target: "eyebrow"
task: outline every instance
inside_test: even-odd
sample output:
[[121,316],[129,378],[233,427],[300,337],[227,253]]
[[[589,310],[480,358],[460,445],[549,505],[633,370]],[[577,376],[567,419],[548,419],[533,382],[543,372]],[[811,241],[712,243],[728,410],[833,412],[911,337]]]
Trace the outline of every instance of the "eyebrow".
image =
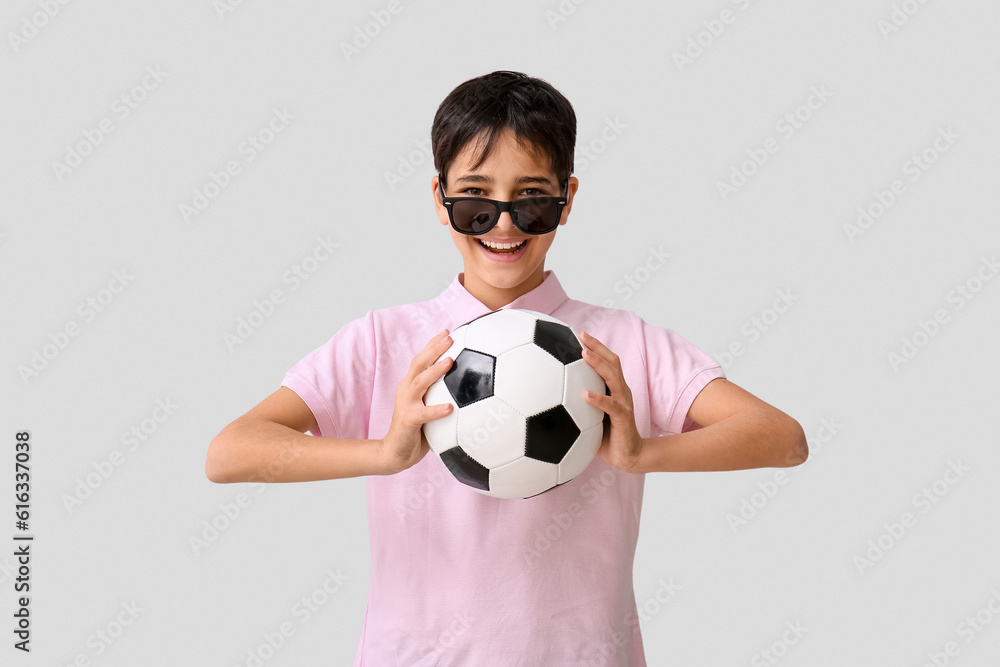
[[[455,182],[456,185],[473,183],[490,184],[494,182],[492,178],[488,176],[480,174],[472,174],[457,178]],[[542,176],[521,176],[514,180],[516,185],[529,184],[543,184],[554,188],[554,184],[549,178]]]

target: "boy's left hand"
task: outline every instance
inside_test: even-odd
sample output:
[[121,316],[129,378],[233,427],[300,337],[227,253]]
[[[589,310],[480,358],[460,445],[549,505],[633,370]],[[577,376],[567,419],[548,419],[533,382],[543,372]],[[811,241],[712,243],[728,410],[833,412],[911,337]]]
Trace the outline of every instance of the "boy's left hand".
[[599,456],[608,463],[631,473],[639,472],[639,463],[643,440],[637,430],[634,417],[634,410],[631,392],[625,380],[619,357],[597,339],[582,330],[580,338],[584,346],[583,357],[591,367],[595,369],[604,380],[611,395],[599,395],[589,392],[585,393],[585,400],[591,405],[602,410],[609,416],[610,428],[605,428],[602,443],[598,452]]

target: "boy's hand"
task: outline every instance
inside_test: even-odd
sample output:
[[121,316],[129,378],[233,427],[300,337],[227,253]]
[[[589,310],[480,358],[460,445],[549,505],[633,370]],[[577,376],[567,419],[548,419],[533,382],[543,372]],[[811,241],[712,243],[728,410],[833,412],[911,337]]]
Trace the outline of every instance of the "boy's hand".
[[435,360],[449,348],[453,342],[446,329],[432,338],[414,358],[405,377],[397,385],[393,414],[387,434],[379,443],[379,452],[384,464],[385,474],[394,474],[417,464],[429,450],[429,445],[422,431],[422,424],[446,416],[454,408],[450,403],[424,406],[423,397],[430,385],[442,377],[450,367],[453,360],[446,358],[435,364]]
[[583,359],[602,376],[610,391],[610,396],[593,394],[589,391],[585,393],[585,400],[591,405],[604,411],[610,419],[610,428],[605,428],[602,443],[597,454],[608,463],[633,474],[640,471],[639,464],[643,441],[636,428],[632,395],[624,377],[619,357],[602,343],[585,332],[581,332],[581,338],[584,346]]

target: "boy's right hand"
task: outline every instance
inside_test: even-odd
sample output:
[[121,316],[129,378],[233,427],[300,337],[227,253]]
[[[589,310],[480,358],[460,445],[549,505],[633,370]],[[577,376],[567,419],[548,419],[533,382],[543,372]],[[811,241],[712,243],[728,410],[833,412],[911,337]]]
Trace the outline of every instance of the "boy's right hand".
[[451,366],[452,360],[447,357],[436,363],[439,356],[449,349],[453,341],[446,329],[430,340],[413,359],[406,375],[397,385],[394,408],[389,429],[379,445],[385,474],[394,474],[417,464],[430,449],[421,426],[426,422],[441,418],[449,414],[454,407],[449,403],[424,406],[423,397],[429,387],[444,375]]

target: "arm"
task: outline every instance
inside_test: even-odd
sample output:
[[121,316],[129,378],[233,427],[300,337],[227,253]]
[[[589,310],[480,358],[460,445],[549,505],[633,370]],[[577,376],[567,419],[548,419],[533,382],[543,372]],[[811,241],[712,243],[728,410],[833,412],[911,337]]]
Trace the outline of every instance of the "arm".
[[251,482],[300,482],[390,473],[379,440],[353,440],[310,436],[304,433],[317,427],[317,423],[310,409],[295,392],[284,385],[245,414],[227,425],[212,441],[208,449],[205,472],[209,480],[216,483]]
[[717,378],[708,383],[695,398],[687,414],[703,428],[675,435],[643,439],[641,453],[636,472],[676,471],[713,471],[738,470],[765,467],[791,467],[802,463],[808,458],[808,447],[803,429],[796,420],[725,379]]
[[423,423],[449,415],[452,408],[450,403],[425,406],[422,399],[430,385],[446,373],[452,361],[449,357],[436,361],[452,344],[446,329],[432,338],[413,359],[406,375],[397,386],[391,422],[386,436],[381,439],[361,440],[308,436],[304,432],[316,429],[317,423],[309,406],[290,388],[283,386],[241,417],[229,424],[210,443],[206,463],[206,476],[215,483],[248,482],[301,482],[373,475],[391,475],[417,464],[430,449],[422,430]]
[[693,400],[687,414],[701,429],[668,436],[641,438],[636,427],[632,394],[624,378],[619,356],[586,332],[581,332],[584,359],[603,377],[610,391],[610,396],[585,392],[586,402],[605,411],[610,422],[598,453],[609,463],[631,473],[736,470],[763,467],[790,467],[803,463],[808,455],[808,447],[802,428],[794,419],[723,378],[715,378],[706,385]]

